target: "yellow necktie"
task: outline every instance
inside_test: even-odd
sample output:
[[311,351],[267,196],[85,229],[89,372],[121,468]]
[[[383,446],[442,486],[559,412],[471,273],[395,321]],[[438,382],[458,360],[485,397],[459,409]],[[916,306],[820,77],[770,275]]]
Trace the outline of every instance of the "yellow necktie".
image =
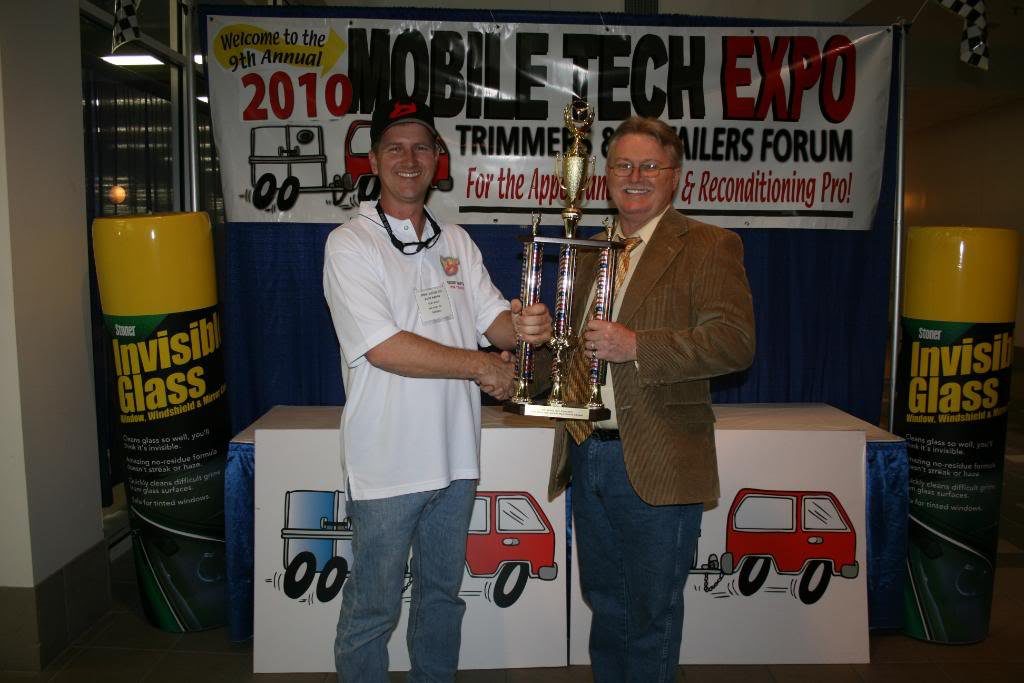
[[[579,337],[568,364],[565,395],[568,403],[581,404],[587,400],[589,395],[590,362],[592,355],[585,350],[584,336],[588,324],[594,315],[595,306],[593,301],[579,330]],[[625,246],[617,260],[615,273],[613,293],[617,299],[621,296],[620,290],[629,268],[630,254],[643,240],[638,237],[625,238]],[[566,422],[566,428],[577,444],[581,443],[593,432],[593,424],[586,420],[571,420]],[[614,302],[609,302],[609,317],[611,314]]]

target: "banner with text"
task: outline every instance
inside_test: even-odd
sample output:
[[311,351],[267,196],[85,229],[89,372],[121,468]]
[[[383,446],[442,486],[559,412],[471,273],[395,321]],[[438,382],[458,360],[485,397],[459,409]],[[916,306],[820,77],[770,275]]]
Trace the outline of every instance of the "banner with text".
[[428,205],[442,220],[472,224],[525,222],[529,213],[539,210],[552,225],[564,204],[552,157],[572,141],[563,124],[563,109],[576,95],[596,109],[590,142],[597,164],[586,188],[584,224],[596,225],[611,212],[604,169],[608,139],[617,125],[632,114],[659,117],[676,129],[684,145],[684,170],[674,206],[686,214],[726,227],[870,229],[880,193],[892,66],[892,36],[888,27],[708,27],[515,23],[340,17],[207,16],[206,63],[227,215],[231,221],[342,222],[360,201],[376,199],[380,185],[369,164],[369,123],[372,110],[390,96],[407,94],[424,99],[434,109],[443,146]]

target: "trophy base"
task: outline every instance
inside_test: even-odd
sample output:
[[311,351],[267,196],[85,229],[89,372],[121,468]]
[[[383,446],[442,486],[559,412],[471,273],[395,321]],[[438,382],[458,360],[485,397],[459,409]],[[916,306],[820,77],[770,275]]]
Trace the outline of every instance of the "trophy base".
[[563,420],[576,420],[599,421],[609,419],[611,414],[607,407],[599,407],[593,408],[585,406],[562,405],[558,406],[542,404],[506,402],[503,407],[503,411],[520,415],[544,417]]

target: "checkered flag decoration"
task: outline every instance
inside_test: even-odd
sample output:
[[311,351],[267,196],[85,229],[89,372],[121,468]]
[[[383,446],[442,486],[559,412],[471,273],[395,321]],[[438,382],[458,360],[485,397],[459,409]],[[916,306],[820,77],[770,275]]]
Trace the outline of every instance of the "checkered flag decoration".
[[985,4],[983,0],[935,0],[939,5],[964,18],[964,26],[961,43],[961,60],[974,66],[987,70],[989,62],[989,49],[987,35],[987,25]]
[[111,52],[115,52],[123,45],[139,38],[140,34],[137,11],[142,0],[114,0],[114,22],[112,34],[112,45]]

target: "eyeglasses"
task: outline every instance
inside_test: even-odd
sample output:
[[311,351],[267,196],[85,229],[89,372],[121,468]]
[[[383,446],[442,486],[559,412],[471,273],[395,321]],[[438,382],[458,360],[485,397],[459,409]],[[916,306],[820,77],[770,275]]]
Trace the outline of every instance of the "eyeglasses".
[[440,226],[429,214],[425,212],[426,219],[432,229],[433,233],[427,240],[408,242],[403,242],[397,239],[393,232],[385,214],[378,201],[377,209],[381,222],[388,235],[393,246],[405,255],[414,255],[425,249],[429,249],[436,243],[440,236],[441,232]]
[[608,167],[613,175],[620,177],[628,177],[632,175],[634,168],[639,169],[640,175],[646,178],[652,178],[656,177],[664,170],[670,170],[678,168],[678,166],[658,166],[656,162],[644,162],[637,165],[630,161],[620,161]]

